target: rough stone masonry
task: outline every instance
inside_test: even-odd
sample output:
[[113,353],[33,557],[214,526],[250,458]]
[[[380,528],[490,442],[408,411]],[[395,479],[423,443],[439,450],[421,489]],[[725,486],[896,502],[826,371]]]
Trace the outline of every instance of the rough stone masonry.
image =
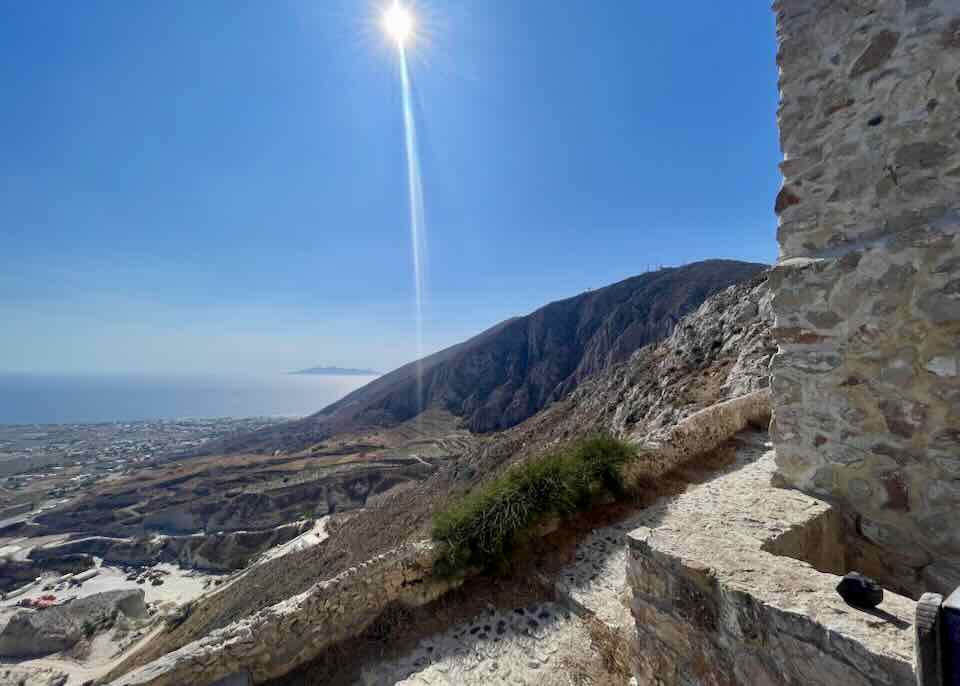
[[914,595],[925,589],[943,591],[960,583],[960,260],[960,4],[957,0],[777,0],[774,5],[778,30],[781,104],[778,112],[785,179],[776,201],[780,261],[771,280],[774,289],[775,335],[781,349],[772,362],[773,432],[779,480],[830,502],[846,513],[858,534],[884,549],[885,581]]

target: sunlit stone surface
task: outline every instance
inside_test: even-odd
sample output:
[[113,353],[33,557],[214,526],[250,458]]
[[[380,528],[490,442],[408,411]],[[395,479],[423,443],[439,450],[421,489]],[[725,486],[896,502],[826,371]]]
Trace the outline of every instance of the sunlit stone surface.
[[926,589],[947,592],[959,580],[960,534],[955,517],[960,498],[960,388],[957,374],[960,340],[960,6],[953,0],[875,0],[828,4],[805,0],[782,0],[775,4],[778,25],[781,102],[779,114],[785,183],[777,199],[781,264],[771,277],[779,352],[773,363],[773,434],[779,474],[788,484],[825,499],[858,518],[860,534],[885,549],[886,576],[915,596]]

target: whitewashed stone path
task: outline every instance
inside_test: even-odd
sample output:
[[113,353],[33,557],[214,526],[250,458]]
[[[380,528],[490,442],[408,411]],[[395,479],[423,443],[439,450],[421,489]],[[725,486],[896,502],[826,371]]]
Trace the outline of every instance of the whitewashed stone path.
[[590,640],[583,621],[569,611],[554,603],[542,603],[512,610],[489,610],[440,634],[424,639],[409,653],[398,660],[372,666],[364,671],[361,683],[367,686],[382,686],[401,684],[405,686],[438,685],[460,686],[502,684],[558,686],[571,683],[561,662],[589,647]]
[[574,563],[565,568],[560,572],[556,585],[560,597],[568,598],[611,628],[621,629],[630,625],[633,621],[626,599],[626,563],[627,545],[626,534],[635,527],[633,517],[613,525],[595,530],[577,546]]
[[[569,600],[611,628],[624,629],[631,627],[634,621],[630,611],[626,578],[627,558],[627,534],[642,525],[649,525],[648,510],[641,510],[615,524],[592,531],[577,547],[574,563],[560,571],[556,584],[558,595]],[[769,447],[769,437],[766,431],[743,430],[736,435],[736,462],[757,460]],[[726,472],[729,467],[718,470],[717,475]]]
[[[396,684],[407,686],[445,685],[458,686],[505,684],[545,686],[564,686],[576,683],[569,668],[570,664],[588,662],[594,650],[585,620],[578,615],[593,616],[615,632],[630,631],[634,620],[629,610],[626,578],[627,534],[641,524],[646,512],[640,511],[615,524],[594,530],[577,545],[574,562],[557,573],[555,584],[558,594],[576,613],[557,603],[546,603],[513,610],[490,610],[468,621],[420,641],[414,649],[398,659],[385,661],[365,668],[360,684],[364,686],[385,686]],[[738,457],[751,459],[765,452],[768,438],[766,432],[744,431],[738,434]]]

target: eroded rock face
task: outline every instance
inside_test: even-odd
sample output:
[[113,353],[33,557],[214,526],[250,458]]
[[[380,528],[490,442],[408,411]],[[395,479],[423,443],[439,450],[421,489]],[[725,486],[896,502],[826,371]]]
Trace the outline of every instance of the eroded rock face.
[[0,657],[24,657],[41,656],[68,650],[83,638],[111,625],[119,613],[134,620],[146,616],[143,589],[133,589],[104,592],[79,599],[67,604],[36,611],[22,611],[13,616],[0,633]]
[[[632,442],[662,447],[678,442],[674,430],[702,410],[722,402],[753,395],[755,400],[739,410],[765,424],[770,361],[776,349],[769,331],[773,317],[766,271],[713,295],[678,323],[670,337],[638,350],[626,360],[584,381],[570,396],[460,458],[452,468],[454,481],[468,484],[508,463],[541,453],[553,446],[594,431],[609,432]],[[699,431],[686,432],[687,445],[677,447],[690,456],[696,455]]]
[[936,559],[955,565],[960,561],[960,530],[948,523],[960,502],[960,492],[951,488],[960,474],[959,443],[952,434],[960,424],[960,388],[957,375],[960,340],[960,176],[952,172],[960,167],[960,91],[957,87],[960,59],[955,27],[960,25],[960,8],[954,0],[834,3],[828,7],[806,0],[780,0],[774,4],[778,23],[781,102],[779,121],[785,160],[781,166],[791,202],[778,198],[781,262],[771,276],[776,318],[774,334],[781,348],[772,365],[774,418],[772,430],[780,473],[787,483],[862,517],[864,536],[871,534],[890,550],[890,576],[906,576],[905,583],[922,581],[924,567]]
[[768,388],[769,363],[775,349],[770,333],[772,314],[766,272],[714,295],[681,321],[665,341],[638,351],[626,362],[589,381],[571,397],[572,417],[568,423],[574,431],[591,426],[590,416],[603,418],[599,427],[631,440],[649,442],[667,434],[677,423],[710,405]]
[[15,686],[64,686],[68,680],[68,674],[51,668],[21,667],[14,665],[2,665],[0,669],[0,683]]
[[26,561],[14,560],[0,560],[0,591],[7,592],[34,580],[38,576],[44,572],[56,572],[61,574],[82,572],[94,566],[95,562],[90,555],[73,553],[43,560],[30,560]]
[[202,536],[166,536],[131,539],[120,539],[104,537],[89,537],[53,546],[35,548],[30,555],[31,560],[40,564],[48,565],[66,557],[79,554],[96,555],[111,564],[150,565],[160,562],[179,564],[185,567],[217,571],[230,571],[244,568],[259,555],[270,548],[284,543],[301,534],[312,526],[312,522],[303,521],[263,531],[236,532],[213,534]]
[[[145,488],[134,479],[120,482],[115,486],[120,492],[107,490],[38,516],[35,523],[50,532],[68,532],[113,538],[138,539],[158,534],[169,536],[166,545],[189,552],[197,547],[197,540],[174,541],[200,532],[208,534],[211,545],[223,543],[239,548],[249,544],[252,538],[274,535],[290,522],[363,507],[369,498],[389,490],[400,483],[419,480],[432,471],[431,465],[413,460],[362,461],[346,469],[320,464],[323,458],[318,456],[316,468],[296,472],[295,478],[271,477],[270,465],[249,465],[243,469],[220,475],[215,464],[197,472],[186,480],[174,472]],[[201,557],[211,560],[212,569],[229,569],[244,565],[232,551],[230,560],[201,552]],[[297,459],[285,457],[277,460]]]

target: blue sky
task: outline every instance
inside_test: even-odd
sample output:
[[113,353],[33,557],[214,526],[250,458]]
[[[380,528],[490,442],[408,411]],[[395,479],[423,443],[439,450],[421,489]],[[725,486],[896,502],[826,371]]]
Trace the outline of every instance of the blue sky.
[[[414,357],[413,297],[397,59],[377,26],[382,3],[359,0],[215,1],[91,0],[76,2],[6,0],[0,25],[0,73],[5,105],[0,110],[0,320],[0,371],[276,371],[325,363],[389,369]],[[668,3],[579,0],[417,0],[420,37],[411,49],[425,192],[429,252],[425,344],[431,351],[548,302],[639,273],[651,264],[677,264],[716,256],[770,262],[776,256],[773,200],[779,181],[777,165],[775,34],[768,1]]]

